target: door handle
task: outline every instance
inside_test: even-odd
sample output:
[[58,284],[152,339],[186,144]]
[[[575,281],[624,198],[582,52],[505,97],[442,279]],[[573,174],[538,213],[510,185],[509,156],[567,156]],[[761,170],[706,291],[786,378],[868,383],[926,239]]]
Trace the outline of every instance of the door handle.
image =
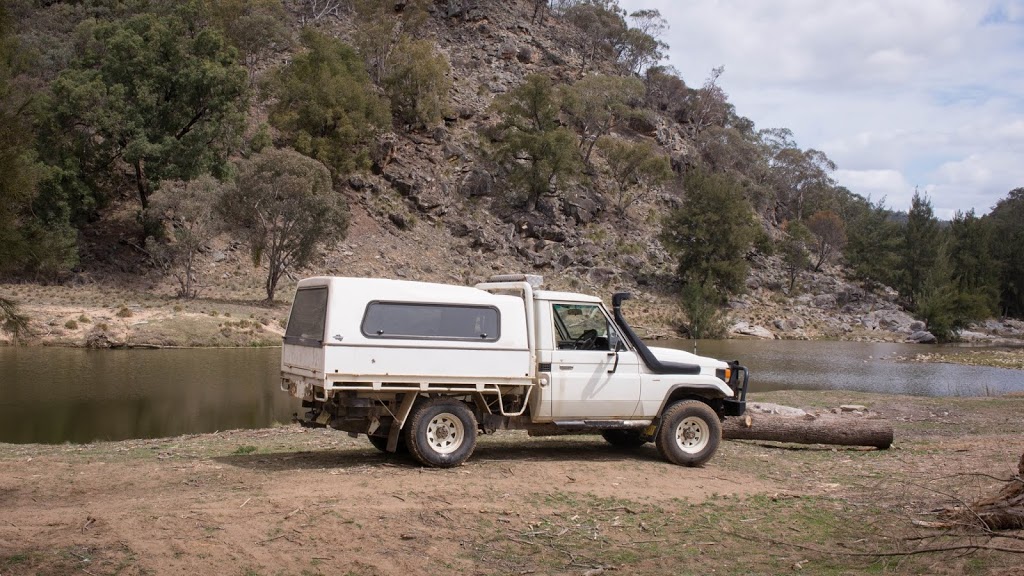
[[573,370],[575,366],[571,365],[566,365],[562,364],[564,365],[559,365],[559,369],[562,370]]

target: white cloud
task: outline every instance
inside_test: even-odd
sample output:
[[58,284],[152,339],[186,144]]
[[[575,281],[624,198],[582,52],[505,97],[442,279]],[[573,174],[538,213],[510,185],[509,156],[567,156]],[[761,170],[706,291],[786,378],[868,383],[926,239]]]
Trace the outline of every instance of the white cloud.
[[944,217],[956,210],[974,208],[982,214],[1011,189],[1024,185],[1024,0],[846,0],[838,3],[815,0],[775,0],[771,2],[740,0],[619,0],[626,9],[657,8],[669,22],[670,60],[690,86],[700,85],[713,66],[726,66],[720,82],[739,112],[761,127],[789,127],[801,145],[825,151],[838,164],[837,180],[859,194],[888,195],[890,207],[906,209],[915,185],[930,192],[937,212]]

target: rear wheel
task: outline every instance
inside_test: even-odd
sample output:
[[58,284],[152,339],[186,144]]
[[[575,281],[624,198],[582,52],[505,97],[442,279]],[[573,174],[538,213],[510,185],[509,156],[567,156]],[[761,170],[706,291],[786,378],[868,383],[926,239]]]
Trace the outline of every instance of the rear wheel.
[[721,437],[721,424],[716,413],[705,403],[695,400],[683,400],[671,405],[663,412],[661,424],[656,437],[656,445],[661,455],[672,463],[687,466],[700,466],[709,460],[717,450]]
[[605,430],[601,432],[602,436],[608,443],[617,448],[628,449],[639,448],[648,442],[642,439],[640,430],[630,430],[614,429],[612,430]]
[[442,468],[452,467],[463,463],[469,458],[475,447],[477,435],[477,422],[472,412],[464,403],[454,399],[441,397],[427,400],[414,407],[404,430],[406,443],[412,456],[424,465]]

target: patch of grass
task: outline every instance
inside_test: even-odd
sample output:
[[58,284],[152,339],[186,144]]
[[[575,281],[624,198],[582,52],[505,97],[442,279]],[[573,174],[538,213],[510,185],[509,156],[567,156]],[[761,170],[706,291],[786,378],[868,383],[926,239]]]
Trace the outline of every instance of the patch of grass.
[[236,448],[233,454],[240,455],[244,455],[254,453],[259,449],[255,446],[251,445],[241,445]]
[[91,320],[87,315],[83,314],[78,317],[78,322],[83,324],[87,324],[91,322]]
[[132,311],[126,306],[121,306],[119,310],[117,311],[115,315],[120,318],[128,318],[133,316]]
[[65,328],[70,330],[74,330],[78,329],[79,326],[77,321],[73,319],[69,319],[71,320],[66,321],[64,325]]

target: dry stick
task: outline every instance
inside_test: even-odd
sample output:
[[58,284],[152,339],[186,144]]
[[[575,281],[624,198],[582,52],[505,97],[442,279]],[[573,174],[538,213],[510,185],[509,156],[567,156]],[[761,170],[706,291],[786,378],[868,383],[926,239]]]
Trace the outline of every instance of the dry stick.
[[287,538],[288,534],[282,534],[268,539],[257,542],[255,543],[259,545],[282,538]]
[[604,508],[600,509],[600,511],[608,512],[615,511],[624,511],[630,514],[637,514],[637,512],[626,506],[616,506],[618,507]]
[[241,508],[243,507],[250,502],[252,498],[248,498],[241,504],[239,508]]
[[903,483],[928,491],[950,498],[958,502],[974,516],[981,524],[983,526],[987,527],[987,525],[977,512],[966,502],[957,496],[955,495],[943,493],[941,491],[904,480]]

